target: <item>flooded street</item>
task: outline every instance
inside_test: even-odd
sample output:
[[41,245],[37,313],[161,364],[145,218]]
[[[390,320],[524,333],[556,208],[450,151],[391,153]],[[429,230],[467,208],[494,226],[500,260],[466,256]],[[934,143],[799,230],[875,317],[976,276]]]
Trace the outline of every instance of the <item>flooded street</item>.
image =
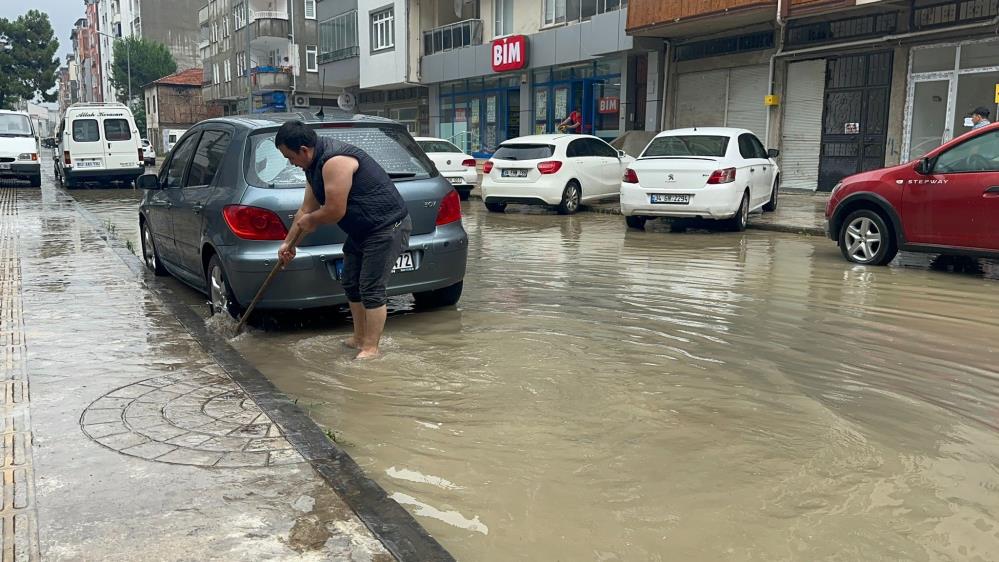
[[[463,205],[471,246],[464,295],[457,309],[411,313],[408,299],[394,299],[383,359],[359,364],[340,342],[351,330],[345,321],[321,329],[257,332],[235,339],[234,346],[333,435],[341,446],[459,560],[990,560],[999,552],[999,345],[999,284],[996,265],[987,262],[975,273],[940,271],[948,262],[907,254],[885,269],[847,264],[829,239],[762,232],[626,232],[621,217],[587,214],[566,217],[526,212],[488,215],[476,200]],[[81,204],[135,243],[137,191],[72,191]]]

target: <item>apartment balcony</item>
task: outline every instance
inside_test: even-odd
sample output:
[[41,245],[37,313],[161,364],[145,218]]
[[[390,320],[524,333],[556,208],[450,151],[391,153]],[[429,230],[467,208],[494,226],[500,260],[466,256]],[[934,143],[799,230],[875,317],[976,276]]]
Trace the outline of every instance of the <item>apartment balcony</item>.
[[[251,41],[255,41],[260,38],[281,38],[286,40],[291,33],[290,24],[286,16],[284,19],[279,18],[261,17],[258,13],[251,15],[251,27],[250,32],[252,37]],[[275,12],[267,12],[268,14]]]
[[481,19],[470,19],[437,27],[423,32],[424,56],[428,56],[437,53],[449,51],[469,46],[482,44],[483,38],[482,28],[483,24]]
[[290,68],[282,68],[265,66],[261,66],[250,69],[253,91],[290,90],[292,85],[292,74]]
[[748,26],[772,21],[776,18],[777,0],[686,0],[682,2],[667,0],[631,0],[629,3],[626,30],[629,35],[638,36],[674,38],[687,38],[734,29],[742,29]]
[[360,51],[358,46],[351,46],[327,52],[320,52],[318,62],[322,64],[335,62],[360,56]]

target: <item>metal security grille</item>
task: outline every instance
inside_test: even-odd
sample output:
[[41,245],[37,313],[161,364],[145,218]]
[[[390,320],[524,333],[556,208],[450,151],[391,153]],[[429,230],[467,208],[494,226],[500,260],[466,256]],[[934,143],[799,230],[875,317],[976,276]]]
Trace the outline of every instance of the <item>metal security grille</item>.
[[884,165],[885,148],[887,136],[887,123],[892,63],[892,51],[829,59],[827,64],[821,152],[818,187],[821,191],[831,190],[842,178],[859,172],[878,168]]

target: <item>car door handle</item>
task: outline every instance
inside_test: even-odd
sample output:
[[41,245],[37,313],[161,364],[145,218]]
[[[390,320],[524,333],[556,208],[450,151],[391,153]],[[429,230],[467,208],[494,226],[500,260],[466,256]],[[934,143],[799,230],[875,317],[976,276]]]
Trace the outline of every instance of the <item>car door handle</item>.
[[754,172],[753,173],[755,172],[755,168],[750,168],[750,172]]
[[999,197],[999,186],[991,186],[986,189],[983,194],[983,197],[992,198]]
[[202,204],[194,204],[192,208],[195,213],[198,214],[204,209],[204,205]]

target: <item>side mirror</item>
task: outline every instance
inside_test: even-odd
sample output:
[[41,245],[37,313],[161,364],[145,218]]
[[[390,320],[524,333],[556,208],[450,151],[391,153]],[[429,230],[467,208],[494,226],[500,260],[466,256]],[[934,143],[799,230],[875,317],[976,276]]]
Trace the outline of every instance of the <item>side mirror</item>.
[[138,189],[151,190],[155,190],[160,188],[159,179],[157,175],[153,174],[143,174],[136,179],[136,186]]
[[774,149],[772,148],[768,150],[767,149],[767,154],[768,158],[776,159],[779,156],[780,152],[778,149]]
[[618,156],[619,158],[623,158],[627,156],[624,150],[618,150]]
[[918,174],[925,175],[930,175],[932,172],[933,164],[931,159],[927,157],[923,157],[918,163],[915,169]]

